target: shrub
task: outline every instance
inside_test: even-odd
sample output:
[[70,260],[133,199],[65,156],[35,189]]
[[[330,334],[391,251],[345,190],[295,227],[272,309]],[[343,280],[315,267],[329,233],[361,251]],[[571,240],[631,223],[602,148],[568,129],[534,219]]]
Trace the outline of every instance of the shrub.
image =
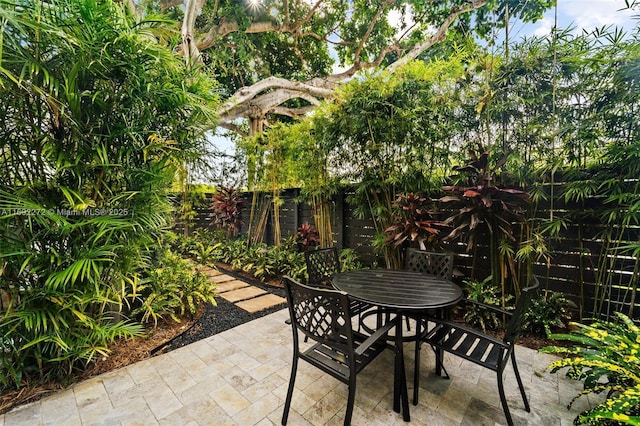
[[[464,288],[467,299],[472,301],[494,306],[499,307],[505,306],[505,310],[513,309],[513,307],[506,306],[506,303],[512,300],[514,296],[508,295],[504,297],[504,304],[502,298],[502,293],[500,287],[493,285],[492,277],[490,276],[482,281],[472,280],[464,281]],[[463,317],[465,322],[473,326],[480,326],[485,333],[487,329],[495,329],[500,328],[504,320],[499,313],[487,309],[483,309],[471,303],[464,304]]]
[[299,250],[303,252],[311,248],[317,247],[320,243],[320,237],[319,233],[314,225],[307,223],[303,223],[298,229],[295,235],[295,239]]
[[571,400],[569,407],[580,397],[592,393],[606,395],[606,401],[589,410],[583,412],[575,418],[574,423],[593,424],[610,424],[611,419],[617,422],[638,425],[640,421],[640,363],[638,356],[640,352],[640,330],[629,317],[621,313],[616,313],[618,322],[595,322],[590,325],[571,323],[569,324],[577,329],[568,334],[549,334],[550,339],[573,342],[573,347],[562,347],[552,346],[543,348],[539,351],[546,353],[564,354],[565,357],[548,365],[552,373],[567,367],[566,376],[571,379],[584,381],[584,389]]
[[393,212],[392,225],[385,230],[385,243],[397,248],[407,243],[412,246],[416,246],[422,250],[433,249],[440,245],[440,239],[439,235],[441,230],[445,225],[444,223],[434,219],[434,206],[431,200],[423,196],[412,193],[407,194],[400,194],[394,202],[393,207]]
[[202,304],[207,302],[215,305],[214,293],[216,285],[207,281],[206,276],[196,270],[180,256],[167,249],[162,249],[159,253],[157,260],[152,263],[148,274],[137,287],[137,292],[133,296],[137,298],[140,303],[132,312],[134,316],[139,317],[142,322],[148,322],[153,321],[156,325],[158,320],[167,316],[176,321],[180,321],[179,317],[188,313],[193,316]]
[[129,13],[124,2],[81,0],[60,0],[43,2],[3,1],[1,11],[0,113],[5,131],[1,131],[0,190],[0,290],[12,294],[10,307],[0,321],[0,391],[39,379],[58,379],[70,375],[77,366],[107,353],[111,340],[140,334],[142,326],[117,319],[130,301],[127,297],[139,282],[146,248],[154,246],[168,223],[170,207],[165,195],[179,165],[205,150],[205,131],[215,122],[213,82],[204,71],[187,69],[169,46],[171,23],[162,17],[138,18]]
[[246,203],[241,193],[230,187],[220,187],[217,193],[213,195],[212,211],[210,215],[212,218],[212,224],[216,225],[227,232],[227,238],[234,237],[239,231],[243,223],[241,219],[241,215]]
[[577,308],[576,304],[565,296],[563,292],[545,291],[543,297],[533,299],[529,310],[525,313],[524,318],[523,329],[538,335],[545,336],[551,333],[552,327],[564,328],[566,326],[565,322],[572,319],[570,308]]
[[[228,264],[235,270],[247,272],[260,280],[265,281],[285,275],[297,280],[304,280],[306,273],[304,254],[298,250],[296,237],[285,238],[279,246],[269,246],[263,243],[249,245],[245,237],[232,240],[227,240],[209,232],[203,232],[184,239],[188,242],[189,251],[185,254],[191,254],[200,257],[206,252],[207,259],[211,262],[219,261]],[[344,249],[339,252],[341,266],[343,271],[358,269],[362,267],[358,259],[357,253],[351,249]],[[179,243],[174,245],[180,247]]]
[[362,265],[358,259],[358,255],[356,251],[350,248],[346,248],[339,251],[339,258],[341,266],[341,270],[344,272],[354,270],[362,269]]

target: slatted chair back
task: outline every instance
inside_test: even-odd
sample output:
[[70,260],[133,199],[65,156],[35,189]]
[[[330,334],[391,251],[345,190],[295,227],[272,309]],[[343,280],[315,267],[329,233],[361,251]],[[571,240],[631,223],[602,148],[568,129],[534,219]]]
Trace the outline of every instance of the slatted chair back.
[[453,272],[453,254],[449,253],[444,253],[432,252],[409,248],[406,250],[405,263],[405,269],[419,272],[450,280]]
[[522,289],[521,293],[516,303],[514,311],[506,328],[503,340],[507,343],[514,344],[515,340],[519,337],[522,331],[525,315],[531,303],[531,301],[536,294],[539,287],[539,281],[536,276],[532,276],[526,288]]
[[331,247],[322,249],[312,250],[305,252],[305,259],[308,277],[308,284],[315,286],[324,285],[330,285],[330,281],[336,274],[340,273],[341,269],[337,247]]

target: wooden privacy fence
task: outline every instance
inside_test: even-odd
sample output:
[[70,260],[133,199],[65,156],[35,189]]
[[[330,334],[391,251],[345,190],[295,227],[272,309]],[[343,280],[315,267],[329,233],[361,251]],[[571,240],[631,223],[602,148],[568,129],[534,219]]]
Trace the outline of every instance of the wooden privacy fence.
[[[636,257],[621,254],[619,248],[638,243],[640,239],[640,226],[622,225],[615,226],[616,239],[610,240],[602,238],[603,231],[611,230],[611,226],[599,221],[598,209],[602,207],[602,200],[597,198],[587,199],[580,204],[568,204],[556,197],[553,207],[549,201],[541,201],[532,208],[534,220],[564,219],[566,226],[557,238],[546,238],[548,262],[544,257],[533,261],[533,273],[539,276],[542,288],[563,292],[579,306],[581,316],[588,318],[595,312],[607,318],[615,311],[623,312],[639,319],[640,309],[635,301],[638,272],[638,262]],[[336,194],[330,201],[330,208],[334,245],[340,249],[347,248],[355,249],[364,265],[384,265],[385,261],[372,250],[372,243],[376,234],[375,225],[371,218],[358,219],[354,213],[354,207],[345,202],[351,191],[347,189]],[[300,189],[287,189],[280,193],[279,219],[280,235],[284,238],[294,235],[303,223],[314,223],[311,209],[306,203],[300,202]],[[458,242],[445,242],[445,250],[454,252],[456,268],[466,277],[471,277],[473,264],[476,278],[480,280],[489,275],[490,267],[484,244],[480,241],[475,255],[466,252],[466,245]],[[274,215],[269,213],[263,237],[264,243],[273,244]],[[208,227],[210,222],[209,208],[197,210],[196,227]],[[240,234],[246,234],[249,222],[249,208],[242,213],[244,223]],[[253,193],[244,193],[247,206],[251,205]],[[563,183],[554,183],[554,193],[560,194]],[[547,185],[547,192],[551,193],[551,186]]]

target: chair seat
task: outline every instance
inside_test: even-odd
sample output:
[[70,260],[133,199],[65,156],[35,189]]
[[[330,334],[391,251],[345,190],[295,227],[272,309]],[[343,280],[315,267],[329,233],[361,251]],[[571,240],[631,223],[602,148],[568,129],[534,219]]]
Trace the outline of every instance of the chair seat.
[[461,357],[494,371],[498,371],[501,361],[504,361],[504,357],[508,352],[509,346],[505,342],[480,333],[474,330],[455,323],[440,323],[432,330],[427,335],[424,340],[433,346]]
[[[319,368],[329,374],[348,384],[350,375],[346,355],[343,351],[338,350],[321,343],[317,343],[300,354],[300,358]],[[361,354],[357,354],[355,359],[356,363],[356,374],[362,370],[367,365],[379,354],[388,347],[384,340],[380,340],[371,345]],[[354,343],[362,344],[369,336],[354,332]]]

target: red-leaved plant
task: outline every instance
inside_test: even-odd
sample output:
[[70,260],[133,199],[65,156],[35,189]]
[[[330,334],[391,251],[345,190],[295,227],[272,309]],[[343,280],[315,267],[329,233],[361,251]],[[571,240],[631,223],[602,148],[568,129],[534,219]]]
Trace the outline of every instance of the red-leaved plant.
[[410,193],[408,194],[400,194],[394,202],[394,223],[385,230],[385,243],[390,245],[394,248],[401,247],[406,241],[411,246],[416,246],[423,250],[436,248],[440,242],[439,236],[441,229],[447,225],[444,222],[434,219],[434,211],[432,201],[420,195]]
[[527,226],[525,214],[530,200],[528,193],[520,189],[497,186],[493,181],[498,171],[506,162],[508,155],[504,156],[491,168],[489,158],[489,152],[478,144],[478,150],[469,149],[470,159],[466,165],[454,167],[465,181],[463,185],[444,186],[442,189],[450,194],[439,199],[443,203],[449,203],[455,211],[444,221],[454,229],[444,239],[462,238],[467,244],[467,252],[477,247],[477,241],[481,239],[483,243],[488,245],[493,283],[502,288],[504,298],[507,270],[511,271],[514,288],[518,287],[513,256],[518,244],[515,226]]
[[299,227],[295,236],[296,243],[298,244],[299,251],[303,252],[320,244],[320,237],[318,232],[314,225],[305,222]]
[[229,187],[220,187],[217,192],[213,197],[212,211],[209,215],[213,218],[211,223],[225,230],[228,238],[235,236],[239,231],[243,223],[241,217],[242,211],[246,204],[245,200],[242,197],[241,193],[234,189]]

